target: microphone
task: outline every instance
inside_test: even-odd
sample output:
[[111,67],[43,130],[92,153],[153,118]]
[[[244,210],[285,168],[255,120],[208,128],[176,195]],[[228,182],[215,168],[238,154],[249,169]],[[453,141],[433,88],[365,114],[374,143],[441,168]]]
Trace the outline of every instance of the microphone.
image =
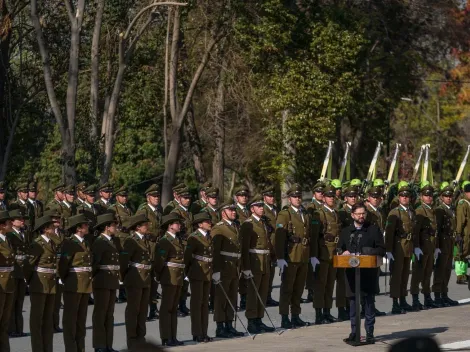
[[360,234],[359,232],[357,241],[356,246],[356,251],[359,255],[361,251],[360,244],[360,243],[362,236],[361,232]]
[[352,247],[352,245],[355,235],[356,234],[352,233],[350,235],[349,247]]

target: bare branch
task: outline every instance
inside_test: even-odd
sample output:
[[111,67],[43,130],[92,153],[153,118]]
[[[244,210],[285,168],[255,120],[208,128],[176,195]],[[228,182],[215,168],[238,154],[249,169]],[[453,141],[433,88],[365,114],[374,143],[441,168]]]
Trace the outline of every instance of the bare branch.
[[[179,48],[177,47],[181,44],[179,43],[180,37],[180,11],[176,7],[174,15],[173,27],[171,48],[170,57],[169,80],[169,91],[170,109],[170,113],[173,119],[174,119],[174,125],[178,119],[177,102],[177,72]],[[177,125],[181,126],[181,122]]]

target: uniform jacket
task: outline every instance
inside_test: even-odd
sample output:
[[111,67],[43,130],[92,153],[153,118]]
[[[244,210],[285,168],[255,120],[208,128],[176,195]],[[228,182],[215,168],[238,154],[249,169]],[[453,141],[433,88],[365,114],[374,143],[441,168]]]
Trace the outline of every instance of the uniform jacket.
[[57,250],[53,240],[46,241],[42,236],[38,236],[32,243],[29,249],[29,259],[27,264],[24,269],[26,279],[29,285],[29,291],[37,293],[52,294],[56,294],[57,276],[57,272],[53,273],[37,272],[36,267],[57,270],[57,261],[58,263]]
[[112,205],[109,201],[106,203],[100,198],[99,200],[94,203],[96,209],[98,214],[96,215],[101,215],[107,212],[111,205]]
[[342,224],[337,210],[328,208],[325,204],[315,212],[313,222],[315,240],[313,242],[313,246],[312,255],[322,261],[329,261],[333,259],[341,231]]
[[465,257],[470,255],[470,201],[467,197],[463,196],[463,198],[458,202],[456,210],[456,228],[457,236],[463,239],[463,247],[462,256]]
[[97,237],[92,246],[93,262],[93,288],[102,289],[119,289],[120,273],[120,269],[116,270],[107,270],[99,268],[102,265],[111,265],[120,267],[119,256],[121,249],[119,239],[113,236],[109,241],[103,234]]
[[[154,262],[154,248],[149,240],[144,235],[142,239],[135,233],[124,241],[124,250],[127,254],[128,262],[128,266],[124,268],[121,268],[124,274],[124,278],[123,282],[126,287],[141,288],[146,288],[151,286],[151,274]],[[132,264],[140,264],[148,266],[148,268],[138,268]]]
[[65,239],[62,245],[62,254],[59,263],[59,274],[64,284],[63,290],[67,292],[84,293],[92,293],[92,271],[75,272],[73,269],[88,268],[92,269],[92,254],[90,246],[86,240],[80,241],[75,235],[68,239]]
[[205,235],[198,230],[190,235],[187,241],[187,245],[184,252],[185,274],[191,280],[206,281],[211,281],[213,264],[212,262],[213,254],[213,249],[211,235],[209,234]]
[[30,241],[26,233],[23,231],[24,238],[14,230],[7,234],[7,237],[10,245],[13,249],[15,253],[15,269],[13,273],[13,277],[17,279],[24,279],[24,266],[28,259],[28,253],[30,245]]
[[123,204],[116,202],[116,203],[110,206],[109,209],[110,210],[114,212],[117,220],[118,221],[118,225],[122,227],[124,222],[132,216],[133,212],[127,205],[128,204],[124,205]]
[[241,256],[241,245],[239,239],[239,231],[236,223],[234,221],[230,224],[225,220],[223,220],[218,223],[212,228],[211,233],[214,248],[213,257],[213,269],[214,273],[220,272],[222,278],[226,277],[231,278],[238,276],[241,263],[240,258],[224,255],[220,252],[232,253]]
[[239,224],[242,224],[246,219],[250,217],[251,214],[249,209],[245,206],[244,208],[240,208],[240,207],[237,202],[236,209],[237,217]]
[[209,213],[210,214],[212,223],[215,224],[220,221],[220,217],[218,211],[213,209],[208,205],[201,210]]
[[351,216],[351,212],[352,208],[348,206],[349,205],[345,203],[343,205],[338,212],[338,213],[341,223],[342,228],[350,226],[352,223],[353,225],[353,220]]
[[435,210],[436,222],[436,229],[438,240],[438,247],[441,251],[443,255],[444,254],[452,255],[455,241],[456,216],[454,210],[444,204],[440,204]]
[[42,217],[44,212],[44,206],[42,202],[38,200],[28,200],[28,202],[32,205],[34,212],[34,219]]
[[[158,252],[156,256],[156,260],[155,271],[157,280],[163,285],[183,286],[184,273],[185,269],[183,266],[184,264],[184,244],[179,236],[173,237],[170,233],[165,233],[160,240],[158,247]],[[180,267],[170,266],[167,265],[168,262],[180,265]]]
[[438,237],[436,237],[436,219],[435,212],[433,208],[423,203],[416,210],[416,219],[413,225],[413,235],[414,247],[418,247],[422,250],[425,255],[434,255],[434,250],[438,244]]
[[[260,273],[265,274],[270,271],[271,261],[271,253],[273,250],[269,236],[265,222],[261,219],[257,219],[252,214],[241,226],[240,231],[240,235],[242,243],[242,270],[251,270],[253,274]],[[258,250],[269,251],[265,254],[249,252],[250,250]]]
[[377,225],[382,233],[383,233],[385,225],[384,221],[385,217],[383,214],[383,209],[379,207],[379,208],[374,209],[370,204],[366,204],[368,216],[367,214],[367,221],[368,223]]
[[[6,241],[0,240],[0,267],[10,267],[15,266],[15,252],[13,246],[9,242],[8,237],[6,237]],[[14,272],[0,272],[0,292],[5,293],[13,293],[15,289]]]
[[150,241],[157,242],[161,236],[161,231],[160,227],[162,218],[162,209],[160,205],[153,210],[147,202],[141,205],[135,215],[141,214],[145,214],[149,220],[149,229]]
[[390,211],[387,219],[385,231],[385,237],[386,251],[393,253],[401,248],[405,257],[410,257],[413,250],[413,237],[412,233],[413,229],[413,224],[415,220],[415,215],[413,210],[411,207],[406,210],[400,205]]
[[187,210],[186,210],[180,205],[178,205],[174,210],[173,208],[172,213],[176,213],[183,219],[184,227],[184,241],[192,232],[192,231],[193,214]]
[[197,214],[202,211],[202,209],[206,207],[207,206],[207,202],[202,199],[199,199],[191,204],[189,211],[194,215]]
[[163,215],[167,215],[176,208],[179,204],[175,199],[174,199],[169,202],[168,202],[163,211]]
[[18,199],[14,200],[16,201],[11,202],[9,206],[9,210],[19,209],[26,217],[25,222],[25,226],[29,229],[27,230],[31,230],[34,228],[35,212],[33,205],[28,201],[23,202],[22,200]]

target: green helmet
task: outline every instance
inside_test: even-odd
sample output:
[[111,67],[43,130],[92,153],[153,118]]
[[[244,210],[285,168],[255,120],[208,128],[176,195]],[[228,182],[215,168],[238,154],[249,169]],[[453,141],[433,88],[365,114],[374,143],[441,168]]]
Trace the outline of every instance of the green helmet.
[[338,179],[333,179],[331,182],[331,186],[332,186],[337,189],[338,189],[342,188],[342,184],[340,180]]
[[401,189],[403,187],[408,187],[409,185],[410,184],[406,181],[400,181],[398,185],[398,189]]
[[420,188],[422,188],[428,185],[430,185],[430,182],[426,180],[427,181],[422,181],[420,184]]
[[357,179],[352,179],[350,182],[350,186],[361,186],[362,184],[362,183],[359,179],[355,178]]
[[381,179],[375,179],[373,182],[373,187],[381,187],[385,186],[384,181]]
[[463,188],[468,184],[470,184],[470,181],[466,180],[468,181],[463,181],[462,184],[462,188]]
[[440,190],[442,190],[448,186],[449,186],[449,182],[445,181],[443,182],[442,182],[440,186]]

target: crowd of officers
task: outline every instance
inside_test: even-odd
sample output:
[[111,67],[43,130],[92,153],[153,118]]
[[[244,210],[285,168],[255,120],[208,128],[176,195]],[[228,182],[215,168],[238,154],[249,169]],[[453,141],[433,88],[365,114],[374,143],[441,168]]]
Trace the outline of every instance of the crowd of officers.
[[[128,205],[128,188],[113,189],[108,182],[98,187],[81,182],[76,186],[61,184],[54,188],[54,198],[47,206],[36,199],[38,191],[35,181],[16,186],[17,199],[7,203],[5,199],[6,185],[0,182],[0,351],[9,351],[9,337],[25,337],[23,326],[23,306],[25,295],[29,293],[31,302],[30,319],[32,352],[52,351],[53,332],[63,332],[66,351],[85,351],[86,318],[89,304],[93,304],[93,347],[96,352],[113,352],[114,303],[127,301],[125,319],[128,349],[132,349],[145,339],[147,320],[160,319],[159,329],[162,345],[173,346],[184,344],[177,339],[177,316],[190,314],[193,340],[197,342],[211,342],[208,332],[209,312],[213,311],[217,337],[228,338],[244,335],[233,326],[236,310],[246,310],[248,332],[255,334],[274,331],[275,327],[263,323],[266,306],[278,306],[282,318],[281,327],[286,329],[310,325],[301,319],[301,303],[312,302],[316,313],[315,324],[326,324],[349,319],[349,306],[346,294],[344,270],[332,267],[341,231],[348,231],[352,224],[351,207],[360,200],[367,206],[367,221],[378,226],[383,233],[391,275],[390,284],[393,314],[457,305],[447,294],[453,259],[465,260],[470,254],[470,184],[466,184],[459,199],[455,200],[453,187],[444,185],[436,192],[430,184],[422,185],[418,199],[413,199],[412,188],[405,182],[400,182],[396,199],[384,205],[384,184],[376,181],[361,197],[359,184],[351,182],[345,190],[337,179],[327,184],[319,182],[314,186],[312,201],[305,207],[302,203],[303,189],[296,183],[285,193],[289,204],[281,210],[276,206],[274,187],[267,187],[251,198],[248,188],[243,186],[235,190],[233,200],[219,202],[219,190],[208,183],[201,186],[198,200],[192,203],[189,189],[182,183],[173,188],[174,199],[163,209],[160,203],[160,187],[154,183],[145,192],[146,200],[134,214]],[[270,296],[276,265],[282,276],[279,303]],[[410,267],[412,258],[411,286],[412,304],[406,302]],[[334,287],[339,317],[331,316]],[[62,331],[58,314],[63,303]],[[454,258],[454,247],[459,244],[458,258]],[[308,289],[307,299],[302,299],[303,289]],[[423,304],[419,298],[420,290],[424,297]],[[185,304],[190,295],[190,308]],[[112,195],[117,202],[111,204]]]

